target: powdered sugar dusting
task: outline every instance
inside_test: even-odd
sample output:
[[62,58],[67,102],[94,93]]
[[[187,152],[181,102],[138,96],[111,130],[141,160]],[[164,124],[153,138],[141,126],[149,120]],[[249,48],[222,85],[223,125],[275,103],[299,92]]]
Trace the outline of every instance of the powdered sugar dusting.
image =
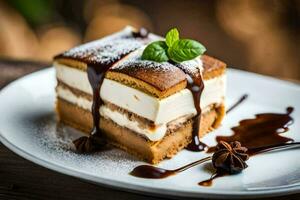
[[103,38],[74,48],[62,54],[57,57],[64,57],[68,58],[77,59],[87,63],[87,64],[108,65],[113,65],[112,70],[120,71],[129,69],[134,70],[138,68],[141,69],[153,71],[168,71],[172,72],[177,67],[186,73],[194,77],[201,75],[203,70],[202,63],[201,59],[199,57],[195,59],[183,62],[179,64],[174,65],[170,63],[166,62],[160,63],[152,61],[141,60],[141,56],[145,47],[147,43],[157,40],[162,40],[163,38],[157,35],[150,33],[147,39],[138,38],[134,38],[132,32],[135,30],[131,27],[128,27],[121,31]]
[[141,47],[146,42],[140,38],[134,38],[132,34],[132,28],[125,28],[125,29],[117,33],[103,38],[74,48],[58,56],[59,57],[76,59],[87,63],[92,64],[109,65],[117,61],[127,54]]
[[103,151],[91,154],[79,154],[75,152],[74,146],[72,142],[75,138],[82,136],[82,133],[74,129],[61,124],[56,124],[55,120],[50,120],[48,119],[40,122],[40,130],[36,131],[43,134],[36,137],[36,143],[40,148],[43,152],[40,153],[46,154],[48,158],[55,160],[55,162],[59,162],[64,165],[68,165],[68,166],[82,171],[86,171],[91,174],[95,175],[99,174],[103,175],[104,174],[108,176],[111,175],[116,175],[115,171],[111,169],[118,169],[118,172],[127,173],[131,171],[134,167],[141,163],[141,161],[135,160],[137,159],[125,152],[118,149],[113,148]]
[[115,66],[110,70],[114,70],[116,71],[129,70],[133,70],[142,69],[151,71],[164,72],[170,72],[175,71],[176,67],[175,66],[171,64],[166,62],[162,63],[154,62],[155,61],[142,60],[139,58],[136,59],[128,60],[123,61],[122,63]]
[[64,57],[71,57],[75,59],[79,59],[84,61],[85,62],[93,64],[108,65],[120,59],[125,55],[137,49],[142,46],[142,42],[138,40],[131,38],[118,38],[116,39],[107,41],[87,46],[83,48],[84,47],[78,47],[71,50],[63,54]]
[[143,47],[142,47],[136,51],[131,53],[123,59],[121,60],[112,67],[111,70],[119,71],[126,70],[131,70],[142,69],[151,71],[155,71],[162,72],[167,71],[171,72],[175,70],[176,68],[175,66],[170,63],[166,62],[159,63],[154,61],[144,60],[141,59],[142,54],[145,47],[144,45]]
[[176,66],[182,70],[187,74],[193,77],[197,77],[201,75],[202,75],[203,69],[203,63],[199,56],[193,60],[185,61],[181,63],[176,65]]

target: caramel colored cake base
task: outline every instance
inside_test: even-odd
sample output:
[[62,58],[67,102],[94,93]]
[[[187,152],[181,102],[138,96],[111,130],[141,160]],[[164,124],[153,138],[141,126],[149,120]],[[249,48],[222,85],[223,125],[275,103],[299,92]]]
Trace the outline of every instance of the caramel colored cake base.
[[[112,121],[101,117],[100,127],[110,143],[115,146],[120,148],[150,163],[155,164],[166,158],[170,158],[190,143],[192,134],[192,119],[174,131],[167,133],[163,139],[157,142],[152,142],[130,130],[124,127],[118,125]],[[64,100],[57,98],[57,110],[60,122],[66,124],[83,131],[88,134],[92,128],[92,117],[91,113]],[[218,127],[224,116],[225,112],[224,104],[220,106],[214,106],[207,112],[202,115],[201,120],[201,127],[199,135],[202,137],[213,129]]]

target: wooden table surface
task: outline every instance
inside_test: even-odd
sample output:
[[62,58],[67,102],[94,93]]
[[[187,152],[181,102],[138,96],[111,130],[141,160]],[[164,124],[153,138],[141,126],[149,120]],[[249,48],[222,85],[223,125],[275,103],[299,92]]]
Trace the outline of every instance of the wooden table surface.
[[[20,157],[8,149],[0,143],[0,199],[62,199],[67,200],[86,199],[90,200],[95,199],[103,199],[107,200],[112,199],[137,199],[142,200],[163,199],[165,198],[160,198],[137,194],[118,190],[96,185],[82,181],[82,180],[58,173],[35,164]],[[4,59],[0,59],[0,89],[10,82],[19,77],[47,66],[47,63],[24,61],[20,61]],[[274,200],[300,200],[300,194],[295,194],[293,195],[285,196],[274,198],[267,198]]]

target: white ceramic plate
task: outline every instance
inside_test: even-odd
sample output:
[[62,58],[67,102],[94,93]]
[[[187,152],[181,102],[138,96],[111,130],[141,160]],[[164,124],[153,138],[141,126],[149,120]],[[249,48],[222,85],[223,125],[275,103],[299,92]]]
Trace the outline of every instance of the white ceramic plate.
[[[144,163],[127,154],[116,149],[91,155],[78,155],[69,149],[71,140],[81,134],[74,130],[56,124],[54,109],[55,97],[54,87],[56,83],[53,69],[45,69],[22,78],[10,84],[0,92],[0,136],[1,142],[14,152],[27,159],[38,164],[62,173],[97,183],[125,190],[162,196],[209,197],[227,197],[274,196],[300,192],[300,153],[299,149],[264,154],[252,157],[248,162],[249,167],[240,174],[216,179],[212,187],[199,187],[197,183],[210,177],[212,173],[207,169],[209,165],[201,165],[179,174],[165,179],[158,180],[144,179],[133,177],[128,174],[134,167]],[[215,135],[231,135],[230,127],[236,126],[241,119],[250,118],[261,112],[280,112],[284,113],[287,106],[292,106],[296,109],[292,114],[295,122],[285,134],[300,142],[300,86],[295,84],[251,73],[228,69],[228,84],[227,103],[230,105],[242,95],[246,93],[250,95],[249,99],[227,116],[221,128],[204,138],[205,142],[213,146]],[[172,169],[206,156],[205,153],[195,153],[184,150],[170,160],[163,161],[159,166]]]

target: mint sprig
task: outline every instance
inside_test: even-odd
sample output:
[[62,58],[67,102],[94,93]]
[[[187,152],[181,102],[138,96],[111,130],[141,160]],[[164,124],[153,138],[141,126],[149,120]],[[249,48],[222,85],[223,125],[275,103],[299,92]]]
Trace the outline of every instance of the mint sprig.
[[188,60],[191,60],[203,54],[205,51],[206,50],[204,46],[198,42],[193,40],[187,39],[180,39],[182,40],[178,40],[175,42],[173,44],[168,50],[168,54],[171,60],[172,60],[178,63]]
[[158,62],[165,62],[169,60],[167,53],[167,50],[168,48],[165,42],[163,41],[156,41],[154,42],[153,42],[146,47],[143,52],[142,57],[143,60],[152,60]]
[[179,30],[178,32],[177,28],[174,28],[167,32],[165,39],[166,37],[166,43],[168,47],[171,47],[175,42],[179,40]]
[[145,60],[149,60],[159,62],[165,62],[171,60],[174,62],[179,63],[184,61],[191,60],[203,54],[206,50],[206,49],[203,45],[198,42],[194,40],[188,39],[180,39],[178,30],[176,28],[172,28],[166,35],[165,41],[156,41],[149,44],[144,50],[142,55],[142,59]]

